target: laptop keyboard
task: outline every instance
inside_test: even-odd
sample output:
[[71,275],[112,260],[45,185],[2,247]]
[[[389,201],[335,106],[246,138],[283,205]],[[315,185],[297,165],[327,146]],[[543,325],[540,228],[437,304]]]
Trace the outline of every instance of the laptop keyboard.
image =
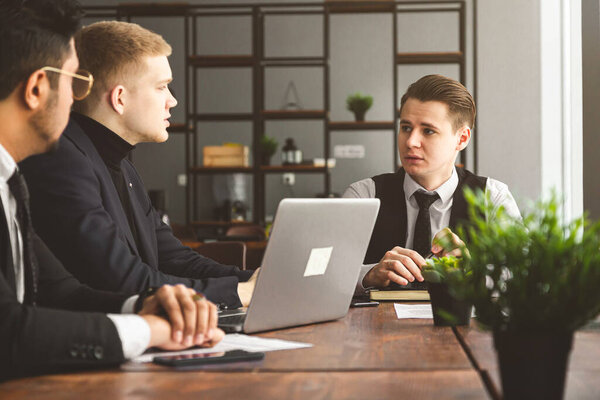
[[246,314],[236,314],[234,315],[223,315],[219,316],[219,324],[223,324],[222,323],[230,325],[238,324],[242,324],[245,320]]

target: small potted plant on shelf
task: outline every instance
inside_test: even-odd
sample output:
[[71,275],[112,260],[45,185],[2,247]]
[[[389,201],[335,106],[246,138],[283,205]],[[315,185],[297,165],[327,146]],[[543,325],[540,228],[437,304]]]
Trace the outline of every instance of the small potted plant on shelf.
[[586,217],[564,223],[560,214],[560,203],[554,195],[549,201],[538,201],[522,221],[508,217],[502,208],[495,209],[484,194],[464,191],[470,206],[471,225],[459,232],[459,237],[468,237],[469,254],[465,256],[466,268],[470,271],[469,297],[474,303],[478,321],[492,331],[501,374],[503,395],[505,400],[532,398],[559,399],[563,397],[565,377],[574,332],[600,312],[600,222],[591,224]]
[[472,303],[465,299],[465,285],[468,275],[463,266],[463,260],[454,256],[449,255],[444,257],[435,257],[428,259],[426,264],[421,271],[427,283],[427,287],[430,297],[434,320],[434,325],[439,326],[450,326],[469,325],[472,312]]
[[346,105],[348,110],[354,113],[356,121],[364,121],[366,112],[369,110],[373,103],[373,97],[369,95],[363,95],[361,92],[357,92],[348,96],[346,100]]
[[274,138],[264,135],[260,139],[260,147],[261,165],[269,166],[271,158],[275,153],[277,149],[278,143]]

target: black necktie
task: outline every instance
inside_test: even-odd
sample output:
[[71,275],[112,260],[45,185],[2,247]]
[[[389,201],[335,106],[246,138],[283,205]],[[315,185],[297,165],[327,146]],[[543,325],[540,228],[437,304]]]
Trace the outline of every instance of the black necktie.
[[431,252],[431,230],[430,213],[429,208],[439,197],[438,193],[430,194],[420,191],[413,193],[419,206],[419,211],[415,225],[414,234],[413,249],[426,258]]
[[29,192],[24,177],[19,171],[15,172],[8,181],[9,188],[17,203],[17,218],[23,241],[23,259],[25,278],[25,291],[24,304],[32,305],[35,304],[35,297],[37,290],[37,260],[33,251],[33,231],[29,206]]

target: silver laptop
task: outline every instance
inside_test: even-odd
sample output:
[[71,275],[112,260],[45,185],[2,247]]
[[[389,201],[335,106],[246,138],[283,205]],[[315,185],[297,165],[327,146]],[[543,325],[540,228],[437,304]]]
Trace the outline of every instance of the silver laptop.
[[280,202],[252,299],[245,316],[232,314],[219,316],[219,326],[229,332],[242,332],[250,333],[337,319],[342,317],[347,313],[378,212],[379,199],[285,199]]

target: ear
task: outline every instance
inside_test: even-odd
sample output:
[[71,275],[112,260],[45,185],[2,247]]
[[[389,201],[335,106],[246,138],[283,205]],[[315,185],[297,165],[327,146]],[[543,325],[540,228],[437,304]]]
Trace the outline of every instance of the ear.
[[123,115],[124,111],[125,103],[124,101],[126,89],[121,85],[117,85],[110,91],[109,96],[109,100],[110,104],[114,111],[116,111],[119,115]]
[[457,151],[460,151],[467,147],[468,143],[470,142],[471,134],[471,129],[467,126],[466,125],[464,126],[458,130],[457,134],[458,138],[458,142],[456,148]]
[[48,78],[45,71],[38,70],[31,74],[25,83],[24,88],[24,101],[26,106],[31,110],[36,110],[44,103],[50,89]]

